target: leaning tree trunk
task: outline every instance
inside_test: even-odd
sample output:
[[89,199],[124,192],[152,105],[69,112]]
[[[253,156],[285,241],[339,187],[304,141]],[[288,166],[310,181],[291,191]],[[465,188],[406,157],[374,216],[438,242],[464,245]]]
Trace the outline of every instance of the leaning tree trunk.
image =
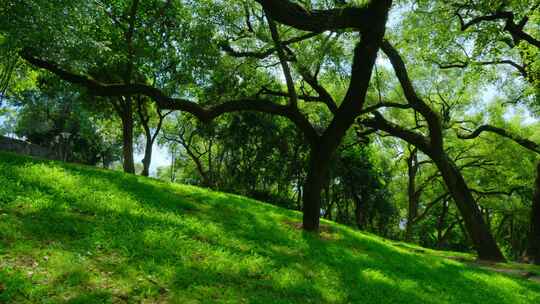
[[472,194],[465,181],[458,167],[444,154],[439,157],[433,158],[441,173],[446,185],[456,204],[463,218],[467,231],[478,254],[478,258],[482,260],[497,261],[504,261],[505,259],[493,237]]
[[121,116],[122,123],[123,149],[123,164],[124,172],[134,174],[135,170],[133,152],[133,129],[134,125],[131,101],[127,99],[123,107],[123,112]]
[[152,137],[151,133],[146,133],[146,143],[144,155],[142,162],[143,166],[143,169],[141,173],[142,176],[149,176],[149,173],[151,164],[153,145]]
[[537,174],[534,187],[535,188],[533,197],[531,213],[530,220],[530,228],[529,243],[528,247],[527,252],[528,257],[531,263],[540,264],[540,161],[537,165]]
[[[139,108],[138,109],[139,117],[140,117],[146,140],[143,161],[142,159],[143,169],[140,175],[145,176],[149,176],[149,174],[151,163],[153,150],[153,146],[155,138],[152,134],[151,130],[148,124],[150,119],[145,117],[142,113],[141,105],[138,103]],[[157,127],[156,134],[161,127],[161,120]]]

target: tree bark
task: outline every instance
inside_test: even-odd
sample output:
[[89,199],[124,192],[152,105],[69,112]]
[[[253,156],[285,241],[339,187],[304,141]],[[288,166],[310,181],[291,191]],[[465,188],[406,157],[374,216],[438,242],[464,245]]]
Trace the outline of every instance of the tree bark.
[[310,231],[318,231],[321,202],[321,191],[329,171],[329,163],[345,135],[362,111],[378,52],[383,40],[388,11],[392,1],[376,1],[377,7],[372,13],[381,17],[373,25],[372,31],[363,32],[360,42],[355,47],[349,87],[341,105],[336,111],[332,121],[319,139],[311,142],[310,162],[306,182],[304,188],[304,208],[303,221],[304,229]]
[[540,161],[537,165],[537,174],[534,187],[534,192],[532,204],[530,226],[529,243],[527,253],[530,262],[535,264],[540,265]]
[[404,140],[413,145],[431,158],[438,168],[448,189],[454,200],[464,220],[468,233],[477,252],[479,259],[497,261],[505,261],[504,257],[489,230],[485,222],[476,202],[459,169],[446,153],[444,149],[444,142],[443,129],[440,117],[425,101],[418,96],[409,76],[404,62],[400,54],[388,41],[384,41],[381,47],[390,60],[409,105],[416,111],[421,114],[427,123],[429,136],[407,129],[388,121],[377,111],[373,112],[373,118],[364,120],[363,124],[389,133]]
[[319,227],[319,222],[321,202],[321,192],[329,172],[329,164],[331,160],[347,131],[351,127],[355,120],[361,113],[377,55],[384,33],[384,26],[383,29],[374,36],[362,37],[360,43],[356,46],[352,69],[352,74],[350,86],[342,104],[337,111],[334,118],[318,142],[311,142],[310,162],[304,190],[304,199],[303,197],[304,208],[303,221],[304,229],[310,231],[318,231]]
[[319,231],[319,219],[321,211],[321,195],[329,170],[330,155],[327,153],[322,153],[320,147],[316,146],[315,147],[311,147],[309,165],[306,180],[304,185],[302,201],[303,199],[303,229],[309,231]]
[[408,207],[407,222],[405,234],[405,240],[409,242],[412,238],[412,228],[415,220],[418,214],[418,208],[419,194],[416,189],[416,178],[418,171],[418,164],[417,149],[415,148],[410,152],[411,154],[407,160],[408,168]]
[[444,232],[444,228],[446,220],[447,215],[449,210],[449,207],[445,200],[443,201],[441,214],[439,216],[437,222],[437,248],[442,249]]
[[172,147],[171,148],[171,156],[170,175],[170,183],[175,182],[176,178],[176,156],[176,148]]
[[[138,112],[144,132],[146,140],[143,161],[142,159],[143,169],[140,175],[148,177],[151,163],[153,147],[155,136],[153,136],[149,125],[150,118],[144,115],[143,106],[141,102],[140,97],[138,97],[139,99],[137,103],[137,108]],[[158,127],[159,129],[161,124],[161,119]],[[156,130],[156,134],[160,131],[158,130],[160,129]]]
[[143,165],[143,169],[141,173],[142,176],[149,176],[149,172],[151,163],[153,147],[153,142],[150,138],[152,137],[151,133],[147,133],[145,130],[146,137],[146,141],[144,157],[142,161]]
[[362,198],[357,194],[353,192],[353,199],[355,203],[355,218],[357,226],[359,230],[363,230],[365,227],[364,205],[362,202]]
[[456,204],[463,218],[466,229],[478,254],[478,258],[482,260],[497,261],[504,261],[505,259],[483,218],[481,211],[457,166],[449,159],[447,155],[443,154],[439,156],[432,156],[432,158],[439,169],[442,175],[446,185]]
[[[540,162],[538,162],[536,170],[536,175],[530,220],[530,227],[528,240],[527,253],[528,259],[535,264],[540,264]],[[540,145],[526,138],[520,137],[520,136],[502,128],[497,127],[490,125],[482,125],[468,135],[458,134],[458,137],[464,139],[472,139],[478,137],[484,132],[489,132],[494,133],[511,140],[525,148],[538,154],[540,154]]]
[[150,126],[150,122],[151,118],[141,96],[137,96],[137,112],[139,116],[140,122],[143,128],[146,140],[144,156],[142,161],[143,165],[143,169],[141,173],[142,176],[149,176],[149,173],[152,159],[153,145],[158,135],[161,130],[163,122],[166,116],[172,112],[169,112],[163,115],[160,109],[157,110],[158,120],[155,130],[153,135]]
[[121,114],[122,127],[123,145],[123,164],[124,172],[134,174],[135,170],[133,152],[133,129],[134,125],[133,118],[133,114],[131,102],[131,98],[126,97],[126,99],[122,104],[122,108],[123,110]]

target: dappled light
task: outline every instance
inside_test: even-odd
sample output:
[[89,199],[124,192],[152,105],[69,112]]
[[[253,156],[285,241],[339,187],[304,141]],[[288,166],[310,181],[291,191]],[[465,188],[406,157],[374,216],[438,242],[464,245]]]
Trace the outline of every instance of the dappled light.
[[[301,214],[237,196],[106,171],[29,159],[2,153],[0,180],[3,186],[2,196],[1,275],[11,298],[32,301],[46,297],[56,302],[75,302],[96,303],[126,299],[179,302],[200,301],[251,301],[255,299],[265,302],[302,303],[309,297],[314,302],[336,303],[357,302],[376,299],[382,303],[409,302],[442,303],[463,302],[523,303],[540,298],[540,286],[525,280],[472,268],[461,263],[428,254],[420,255],[373,235],[367,235],[333,223],[325,222],[338,237],[326,238],[303,232],[285,223],[301,221]],[[433,293],[441,293],[436,299]]]
[[0,5],[0,303],[482,303],[540,303],[540,0],[315,0],[309,1],[289,0],[1,0]]

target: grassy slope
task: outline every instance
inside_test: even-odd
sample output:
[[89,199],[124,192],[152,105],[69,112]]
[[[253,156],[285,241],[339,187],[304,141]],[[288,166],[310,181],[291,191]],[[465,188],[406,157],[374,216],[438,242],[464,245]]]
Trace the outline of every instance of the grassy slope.
[[391,303],[540,303],[540,285],[517,278],[485,271],[429,254],[420,254],[412,247],[400,245],[332,223],[324,223],[331,228],[320,237],[303,233],[292,224],[300,221],[300,214],[232,195],[213,192],[193,187],[169,184],[151,179],[126,175],[116,172],[31,159],[0,153],[0,302],[15,303],[155,303]]

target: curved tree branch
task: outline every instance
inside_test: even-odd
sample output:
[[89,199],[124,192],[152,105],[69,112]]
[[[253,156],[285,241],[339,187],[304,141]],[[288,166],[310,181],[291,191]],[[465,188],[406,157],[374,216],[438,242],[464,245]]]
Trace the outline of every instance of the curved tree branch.
[[[220,43],[220,48],[229,55],[233,57],[239,57],[237,58],[248,57],[260,59],[264,59],[270,56],[277,51],[277,47],[272,47],[265,50],[257,51],[237,51],[227,42]],[[284,47],[296,43],[306,40],[319,35],[319,33],[308,33],[303,35],[286,40],[282,41],[281,44]]]
[[292,107],[297,108],[298,98],[295,87],[294,81],[288,61],[284,49],[284,47],[281,41],[278,28],[274,20],[267,15],[267,19],[272,39],[274,43],[283,72],[286,82],[289,98],[289,105]]
[[392,108],[405,109],[409,109],[412,107],[408,104],[404,104],[391,102],[380,102],[368,107],[367,107],[362,110],[362,113],[370,113],[378,110],[381,108]]
[[[500,20],[505,20],[505,25],[503,30],[509,32],[513,40],[516,45],[522,40],[524,40],[540,49],[540,40],[533,37],[529,34],[524,31],[524,27],[528,20],[527,16],[520,21],[520,22],[516,24],[514,18],[514,13],[506,11],[499,11],[495,13],[481,16],[475,17],[465,23],[463,16],[459,12],[455,12],[459,19],[462,32],[463,31],[482,22],[486,22]],[[532,11],[538,8],[538,5],[536,5],[530,10]]]
[[[262,95],[278,96],[283,97],[290,98],[290,95],[286,92],[272,90],[267,88],[262,88],[259,94]],[[298,95],[297,94],[297,98],[306,102],[316,102],[325,103],[325,102],[321,97],[317,96],[302,94]]]
[[498,12],[494,14],[492,14],[481,16],[476,17],[466,22],[459,12],[455,12],[458,17],[460,21],[460,25],[461,31],[464,31],[473,26],[485,21],[489,21],[502,20],[513,19],[513,14],[510,12]]
[[457,136],[462,139],[471,139],[475,138],[479,136],[484,132],[489,132],[494,133],[509,139],[515,142],[525,148],[538,154],[540,154],[540,145],[528,139],[521,137],[518,135],[501,128],[489,125],[482,125],[475,130],[469,134],[462,134],[458,133]]
[[29,50],[25,50],[20,53],[21,57],[34,66],[50,71],[62,79],[71,83],[82,86],[88,89],[92,95],[112,97],[115,96],[138,95],[136,94],[144,95],[154,100],[161,109],[178,110],[184,111],[190,113],[203,121],[208,121],[226,113],[241,111],[253,111],[269,113],[288,118],[300,128],[310,142],[316,142],[319,136],[307,118],[297,109],[282,105],[276,104],[268,100],[254,98],[250,98],[228,101],[221,104],[209,107],[205,107],[195,102],[185,99],[179,98],[175,98],[168,96],[160,90],[149,85],[136,83],[130,84],[108,84],[100,82],[88,77],[70,72],[51,62],[37,58],[31,55]]
[[436,63],[439,67],[441,69],[461,68],[465,68],[472,64],[473,65],[479,65],[483,66],[490,65],[501,65],[505,64],[514,67],[524,78],[528,78],[528,74],[524,66],[520,65],[514,61],[506,59],[504,60],[482,61],[478,62],[473,62],[457,61],[452,63],[446,64]]
[[373,30],[373,24],[378,24],[382,20],[386,18],[386,10],[381,8],[386,8],[390,6],[391,0],[382,0],[372,1],[367,5],[363,7],[350,7],[322,10],[309,10],[297,3],[287,0],[255,0],[267,11],[271,18],[283,24],[302,30],[313,32],[333,31],[343,29],[356,29],[362,32],[369,32]]
[[383,131],[392,135],[393,136],[400,138],[412,144],[423,152],[427,154],[427,152],[431,151],[431,146],[429,142],[426,137],[420,134],[406,129],[385,119],[378,111],[372,112],[373,116],[374,117],[361,120],[359,122],[364,125],[371,128]]
[[312,89],[316,91],[320,98],[327,106],[330,111],[335,115],[338,109],[336,102],[330,93],[320,84],[316,76],[311,74],[311,73],[307,68],[303,67],[298,67],[298,72],[302,77],[309,85]]
[[471,192],[472,192],[480,196],[511,196],[516,192],[520,190],[526,189],[526,187],[520,186],[516,187],[514,187],[509,189],[508,191],[492,190],[480,190],[471,188]]
[[412,223],[415,224],[422,220],[436,204],[440,202],[440,201],[448,198],[449,194],[450,193],[446,192],[442,194],[434,199],[434,200],[427,204],[425,206],[422,213],[415,217]]
[[440,147],[442,150],[442,144],[443,138],[441,124],[439,115],[428,106],[417,94],[408,74],[404,61],[399,53],[389,42],[385,40],[382,45],[381,48],[390,60],[396,75],[404,92],[406,98],[411,107],[422,115],[427,120],[430,137],[432,147]]

